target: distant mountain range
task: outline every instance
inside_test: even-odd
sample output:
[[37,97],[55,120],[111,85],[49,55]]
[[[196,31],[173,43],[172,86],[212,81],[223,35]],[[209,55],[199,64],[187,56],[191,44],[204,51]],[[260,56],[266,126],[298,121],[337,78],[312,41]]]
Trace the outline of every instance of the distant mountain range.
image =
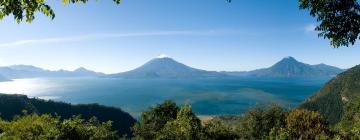
[[133,70],[126,72],[108,75],[107,77],[118,78],[196,78],[215,77],[222,77],[227,75],[225,74],[213,71],[209,71],[197,69],[190,67],[176,61],[171,58],[167,57],[163,57],[161,58],[155,58],[151,60],[143,65]]
[[234,76],[251,77],[274,77],[278,78],[285,77],[285,78],[292,77],[332,77],[345,70],[336,67],[323,64],[313,65],[306,64],[298,61],[292,57],[287,57],[268,68],[259,69],[251,71],[229,72],[223,72],[209,71],[193,68],[178,62],[171,58],[167,57],[161,57],[159,58],[155,58],[141,66],[133,70],[125,72],[107,75],[103,73],[96,72],[83,68],[79,68],[73,71],[62,70],[54,71],[47,70],[29,65],[16,65],[4,67],[0,67],[0,81],[5,81],[9,79],[27,78],[46,77],[97,77],[120,78],[138,79],[151,78],[197,78],[220,77]]
[[[105,74],[88,70],[82,67],[77,69],[73,71],[62,70],[54,71],[47,70],[37,67],[29,65],[14,65],[12,66],[0,67],[0,74],[3,78],[10,79],[32,78],[41,77],[96,77],[105,75]],[[0,80],[2,79],[0,75]]]
[[313,65],[306,64],[298,61],[295,58],[291,57],[286,57],[272,66],[268,68],[266,68],[245,72],[223,72],[229,74],[227,75],[240,76],[262,77],[332,77],[344,71],[345,70],[336,67],[323,64]]

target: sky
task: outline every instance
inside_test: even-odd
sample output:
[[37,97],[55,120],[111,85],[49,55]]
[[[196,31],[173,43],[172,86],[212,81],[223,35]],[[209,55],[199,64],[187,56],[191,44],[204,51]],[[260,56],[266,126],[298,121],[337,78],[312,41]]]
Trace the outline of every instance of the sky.
[[12,16],[7,17],[0,21],[0,66],[22,64],[32,65],[52,70],[62,69],[71,70],[82,67],[101,72],[113,73],[131,70],[160,55],[165,55],[192,67],[208,70],[223,71],[244,71],[268,67],[285,57],[292,56],[300,61],[311,64],[323,63],[343,68],[349,68],[360,63],[360,47],[359,43],[351,47],[332,48],[328,40],[319,38],[314,30],[317,23],[315,18],[309,16],[308,11],[298,9],[298,0],[233,0],[231,4],[221,0],[123,0],[119,6],[108,0],[102,1],[92,1],[86,4],[65,5],[58,1],[48,1],[57,15],[54,20],[38,13],[36,19],[31,23],[16,23]]

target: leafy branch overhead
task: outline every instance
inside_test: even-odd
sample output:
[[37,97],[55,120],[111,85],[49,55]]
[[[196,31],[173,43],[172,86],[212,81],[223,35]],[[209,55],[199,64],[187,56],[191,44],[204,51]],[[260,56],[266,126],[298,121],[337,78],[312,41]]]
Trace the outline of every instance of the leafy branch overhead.
[[[47,4],[45,0],[0,0],[0,20],[4,18],[5,16],[9,16],[11,13],[16,21],[16,22],[20,23],[24,18],[28,23],[32,22],[35,18],[35,14],[36,12],[40,12],[54,20],[55,14],[52,8]],[[63,3],[66,4],[82,3],[86,3],[90,0],[62,0]],[[120,4],[120,0],[113,0],[116,4]]]
[[315,30],[319,31],[319,37],[322,37],[331,41],[331,45],[335,47],[354,45],[357,39],[360,39],[359,35],[360,29],[360,6],[358,0],[299,0],[300,4],[300,9],[305,9],[309,10],[311,16],[316,17],[319,24]]

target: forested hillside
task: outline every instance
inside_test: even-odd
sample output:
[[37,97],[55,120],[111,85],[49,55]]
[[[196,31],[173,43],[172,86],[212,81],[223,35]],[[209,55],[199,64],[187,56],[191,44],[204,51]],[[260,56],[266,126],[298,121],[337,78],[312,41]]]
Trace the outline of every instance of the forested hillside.
[[346,104],[352,104],[358,100],[355,100],[360,94],[360,64],[338,75],[327,83],[320,91],[308,99],[304,101],[304,102],[300,107],[319,112],[332,124],[339,122],[344,114],[348,111],[352,111],[346,108]]
[[13,119],[17,115],[23,115],[25,110],[27,114],[37,113],[38,114],[46,114],[57,115],[63,119],[68,119],[76,115],[81,115],[81,117],[87,120],[95,116],[100,122],[112,121],[112,128],[118,131],[119,134],[122,135],[124,134],[131,135],[130,127],[137,121],[127,113],[118,108],[104,106],[96,104],[70,105],[66,103],[50,101],[32,98],[28,98],[27,96],[23,95],[14,95],[0,94],[0,111],[1,115],[0,116],[2,119],[9,120]]

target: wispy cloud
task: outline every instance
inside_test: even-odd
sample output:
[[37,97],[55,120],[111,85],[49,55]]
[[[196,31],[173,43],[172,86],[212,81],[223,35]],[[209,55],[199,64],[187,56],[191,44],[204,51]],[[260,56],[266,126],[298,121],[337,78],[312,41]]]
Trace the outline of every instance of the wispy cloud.
[[207,36],[214,35],[231,34],[236,33],[236,31],[226,30],[207,30],[205,31],[161,31],[149,32],[127,33],[113,33],[91,34],[85,35],[66,37],[60,37],[48,38],[36,39],[20,40],[11,42],[1,43],[0,44],[0,48],[3,47],[11,47],[27,45],[36,44],[40,44],[59,43],[76,42],[89,40],[98,39],[115,38],[130,37],[134,37],[155,36]]
[[308,32],[315,32],[316,30],[315,31],[316,25],[312,24],[309,24],[305,26],[305,31]]

